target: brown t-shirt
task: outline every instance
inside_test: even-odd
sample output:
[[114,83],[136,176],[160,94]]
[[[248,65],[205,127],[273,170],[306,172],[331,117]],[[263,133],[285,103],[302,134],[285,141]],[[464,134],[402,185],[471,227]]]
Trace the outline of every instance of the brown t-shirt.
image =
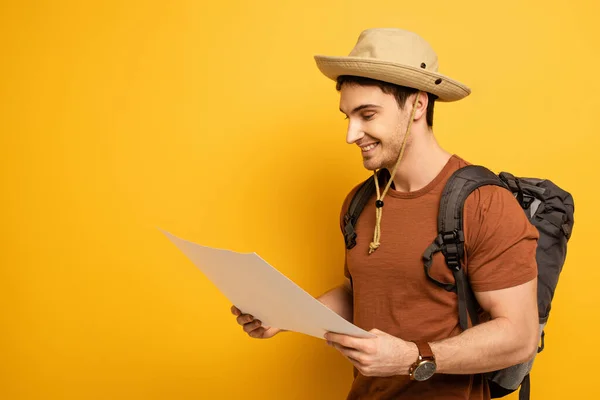
[[[457,295],[439,287],[427,279],[423,267],[422,254],[437,235],[437,219],[440,199],[445,183],[453,172],[469,163],[454,154],[434,180],[420,190],[406,193],[390,189],[385,198],[381,226],[381,246],[372,254],[368,255],[368,248],[373,236],[375,220],[375,196],[370,200],[361,214],[356,227],[357,244],[352,250],[346,250],[345,275],[352,278],[354,298],[354,323],[365,330],[378,329],[407,341],[437,341],[457,335],[461,332],[458,317]],[[534,226],[530,224],[515,198],[508,190],[494,186],[484,186],[473,192],[466,200],[464,218],[466,271],[473,291],[491,291],[515,286],[530,281],[538,275],[535,257],[538,233]],[[387,377],[365,377],[354,368],[355,379],[347,399],[457,399],[482,400],[490,398],[489,389],[482,375],[459,375],[437,374],[425,382],[414,382],[406,375]],[[434,256],[431,275],[440,282],[455,282],[441,252]],[[341,221],[356,190],[358,185],[348,195],[342,208]]]

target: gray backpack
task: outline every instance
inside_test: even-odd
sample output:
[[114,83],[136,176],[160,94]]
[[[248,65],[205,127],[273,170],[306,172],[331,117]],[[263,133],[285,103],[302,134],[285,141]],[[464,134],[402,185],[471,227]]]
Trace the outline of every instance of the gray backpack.
[[[469,317],[473,325],[478,324],[477,303],[461,264],[464,253],[463,210],[465,199],[476,189],[485,185],[496,185],[511,191],[531,222],[538,230],[540,235],[536,255],[538,270],[538,306],[541,344],[538,353],[544,349],[544,328],[548,320],[551,304],[561,271],[565,261],[568,241],[570,239],[574,221],[574,203],[571,195],[548,180],[529,178],[517,178],[506,172],[497,175],[482,166],[469,165],[458,170],[449,179],[442,194],[438,217],[438,235],[424,252],[423,259],[425,272],[429,280],[445,290],[457,293],[459,322],[463,330],[467,330]],[[499,398],[511,393],[521,387],[519,395],[520,400],[530,399],[530,373],[534,359],[527,362],[487,374],[488,381],[492,398]],[[353,198],[344,219],[344,232],[346,247],[351,250],[356,244],[356,235],[354,228],[361,212],[375,191],[374,177],[370,177],[360,186]],[[451,270],[455,279],[454,283],[439,282],[430,276],[429,272],[434,254],[442,251],[447,265]]]

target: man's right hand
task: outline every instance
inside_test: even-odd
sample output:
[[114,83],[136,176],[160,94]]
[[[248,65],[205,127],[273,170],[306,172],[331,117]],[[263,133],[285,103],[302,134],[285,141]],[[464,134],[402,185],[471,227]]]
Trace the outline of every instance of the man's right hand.
[[257,320],[252,316],[248,314],[243,314],[237,307],[233,306],[231,308],[231,313],[237,317],[237,323],[242,326],[244,331],[252,338],[266,339],[274,336],[283,330],[271,327],[263,326],[261,321]]

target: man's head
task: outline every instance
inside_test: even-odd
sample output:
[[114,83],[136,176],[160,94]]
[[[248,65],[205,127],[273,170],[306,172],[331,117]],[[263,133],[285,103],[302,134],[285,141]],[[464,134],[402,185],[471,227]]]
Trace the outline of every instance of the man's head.
[[[422,92],[417,96],[419,90],[372,79],[361,77],[344,75],[337,78],[337,89],[340,93],[340,111],[345,114],[348,120],[347,140],[348,144],[355,144],[361,148],[364,167],[370,170],[385,168],[391,169],[398,158],[414,106],[417,101],[412,131],[426,131],[431,130],[433,123],[433,113],[436,96]],[[410,146],[411,140],[410,135],[406,146]]]
[[[407,148],[419,145],[418,140],[431,131],[433,115],[433,99],[427,93],[433,94],[441,101],[455,101],[470,95],[470,89],[459,82],[439,73],[437,55],[426,41],[415,33],[400,29],[380,28],[363,30],[348,57],[316,55],[315,60],[320,71],[327,77],[336,81],[341,94],[340,109],[349,119],[347,141],[358,145],[361,149],[365,168],[373,170],[376,183],[378,178],[377,170],[381,168],[390,169],[391,176],[381,194],[377,187],[376,222],[373,240],[369,247],[369,255],[380,246],[381,221],[383,201]],[[370,80],[351,78],[346,76],[370,78]],[[384,82],[400,86],[387,86]],[[405,87],[415,88],[415,93]]]

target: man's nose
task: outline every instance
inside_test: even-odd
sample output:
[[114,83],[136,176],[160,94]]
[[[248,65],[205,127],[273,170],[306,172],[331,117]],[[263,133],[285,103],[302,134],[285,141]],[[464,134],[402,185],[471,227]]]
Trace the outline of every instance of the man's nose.
[[348,125],[347,135],[346,140],[348,144],[353,144],[355,143],[363,137],[364,137],[364,133],[361,128],[360,124],[356,124],[351,121]]

